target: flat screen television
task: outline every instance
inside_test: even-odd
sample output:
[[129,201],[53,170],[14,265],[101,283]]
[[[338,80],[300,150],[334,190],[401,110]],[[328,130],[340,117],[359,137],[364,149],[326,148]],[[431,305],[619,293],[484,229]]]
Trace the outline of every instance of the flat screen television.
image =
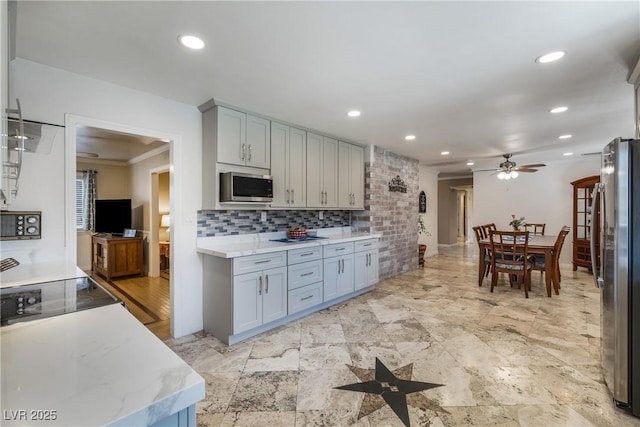
[[95,200],[95,232],[102,233],[122,234],[125,228],[131,228],[132,222],[132,218],[131,199],[104,199],[100,200]]

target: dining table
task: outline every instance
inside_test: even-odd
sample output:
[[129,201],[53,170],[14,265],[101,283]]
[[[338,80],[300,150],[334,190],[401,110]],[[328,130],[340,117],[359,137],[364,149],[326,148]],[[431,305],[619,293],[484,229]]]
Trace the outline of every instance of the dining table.
[[[543,254],[545,258],[545,283],[548,297],[551,297],[551,292],[552,286],[556,295],[559,295],[559,291],[560,287],[558,266],[553,263],[553,251],[557,236],[553,235],[530,235],[528,243],[528,254]],[[479,269],[479,277],[481,281],[485,271],[484,259],[485,253],[489,252],[491,248],[491,241],[489,237],[479,240],[479,257],[478,261]]]

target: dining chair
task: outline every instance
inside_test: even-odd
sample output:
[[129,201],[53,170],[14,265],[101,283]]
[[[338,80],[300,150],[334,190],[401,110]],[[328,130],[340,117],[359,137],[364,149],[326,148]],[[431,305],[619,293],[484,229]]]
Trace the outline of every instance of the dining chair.
[[[485,249],[482,258],[484,265],[483,271],[479,270],[478,281],[478,286],[482,286],[483,279],[489,275],[491,264],[491,259],[489,253],[489,251]],[[480,226],[474,226],[472,228],[475,234],[478,245],[478,249],[481,251],[483,250],[480,244],[480,240],[486,239],[483,228]]]
[[496,231],[497,229],[496,224],[494,223],[488,223],[490,224],[485,224],[481,226],[484,232],[485,236],[485,238],[488,238],[490,234],[491,231]]
[[[565,225],[561,230],[557,237],[556,241],[552,250],[552,259],[554,271],[557,276],[558,280],[558,286],[560,289],[561,276],[559,266],[559,257],[566,237],[570,231],[570,227]],[[536,254],[533,269],[541,271],[541,275],[546,269],[545,260],[545,256],[541,254]]]
[[526,231],[492,231],[490,235],[491,247],[491,268],[492,272],[491,293],[497,284],[498,273],[502,272],[508,274],[511,286],[514,284],[514,279],[516,279],[519,286],[524,283],[525,297],[528,298],[531,282],[531,271],[534,264],[534,257],[528,254],[528,244],[530,232]]
[[546,224],[544,223],[528,223],[524,225],[525,229],[526,230],[531,232],[531,234],[538,235],[544,235],[545,233]]

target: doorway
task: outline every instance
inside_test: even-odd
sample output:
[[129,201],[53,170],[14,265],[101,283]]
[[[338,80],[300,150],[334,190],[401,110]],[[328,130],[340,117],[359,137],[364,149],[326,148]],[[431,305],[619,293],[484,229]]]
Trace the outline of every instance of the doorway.
[[155,264],[157,269],[157,257],[152,257],[153,247],[158,245],[159,210],[157,197],[154,205],[148,171],[161,170],[165,172],[162,187],[162,208],[168,212],[171,206],[169,177],[171,144],[170,140],[139,132],[114,124],[87,119],[88,123],[80,119],[74,124],[75,128],[76,171],[91,170],[95,172],[96,191],[95,199],[131,199],[131,228],[136,230],[137,238],[141,238],[143,243],[143,275],[105,278],[93,271],[92,238],[94,232],[90,229],[77,229],[76,250],[78,266],[125,302],[133,315],[161,338],[171,337],[171,281],[169,276],[163,278],[152,274]]

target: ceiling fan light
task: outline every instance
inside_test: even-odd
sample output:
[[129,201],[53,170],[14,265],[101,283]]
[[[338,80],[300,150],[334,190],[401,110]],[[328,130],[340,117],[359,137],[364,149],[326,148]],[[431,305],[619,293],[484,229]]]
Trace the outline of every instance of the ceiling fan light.
[[510,172],[511,178],[513,178],[514,179],[518,177],[519,175],[520,174],[516,171],[512,171]]
[[506,180],[510,180],[511,178],[511,174],[509,173],[505,173],[504,179]]
[[504,173],[506,172],[502,171],[498,173],[497,178],[501,180],[505,179],[506,174]]

